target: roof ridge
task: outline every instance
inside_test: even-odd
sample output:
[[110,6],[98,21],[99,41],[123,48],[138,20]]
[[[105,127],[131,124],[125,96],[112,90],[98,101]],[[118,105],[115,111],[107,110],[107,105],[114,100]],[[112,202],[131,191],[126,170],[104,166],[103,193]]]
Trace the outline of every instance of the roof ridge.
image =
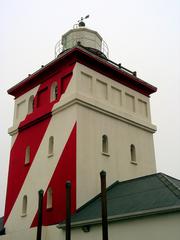
[[157,175],[159,173],[152,173],[152,174],[141,176],[129,179],[121,181],[119,181],[119,184],[130,182],[132,181],[141,179],[146,178]]
[[[142,176],[130,179],[124,180],[122,181],[118,180],[113,183],[108,187],[107,188],[106,190],[108,191],[112,189],[115,186],[119,184],[125,183],[140,179],[147,178],[151,176],[155,176],[159,174],[160,173],[153,173],[151,174]],[[99,198],[101,193],[98,193],[97,195],[92,198],[76,210],[74,214],[73,215],[79,212],[80,211],[92,202],[93,202],[97,199]]]
[[[180,180],[174,177],[167,175],[169,174],[161,173],[167,177],[180,182]],[[175,183],[175,185],[176,185],[176,184]],[[178,187],[178,186],[177,185],[177,187]]]
[[179,187],[168,178],[168,176],[162,173],[158,173],[157,176],[166,187],[173,193],[174,193],[174,195],[180,199],[180,191]]
[[[73,215],[77,213],[88,205],[92,202],[93,202],[100,197],[101,193],[98,194],[92,198],[80,207],[77,209]],[[119,184],[119,181],[118,180],[116,181],[110,185],[110,186],[106,188],[106,191],[109,191],[110,190],[115,186]]]
[[[116,185],[129,182],[140,179],[145,178],[152,176],[154,176],[158,174],[159,173],[153,173],[151,174],[142,176],[130,179],[124,180],[123,181],[117,180],[108,187],[107,188],[106,190],[108,191],[110,190]],[[100,194],[102,193],[98,193],[97,195],[92,198],[80,207],[77,209],[75,213],[79,212],[81,210],[88,205],[99,197],[100,197]]]

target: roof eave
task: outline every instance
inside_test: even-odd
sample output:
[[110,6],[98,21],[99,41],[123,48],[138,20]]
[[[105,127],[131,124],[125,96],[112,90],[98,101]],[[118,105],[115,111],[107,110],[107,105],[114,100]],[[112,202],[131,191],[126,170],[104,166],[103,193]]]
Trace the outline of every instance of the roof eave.
[[[108,217],[108,223],[116,222],[125,220],[129,220],[131,219],[145,217],[157,215],[172,213],[180,212],[180,205],[177,205],[177,206],[161,208],[154,209],[141,211],[137,212],[134,212],[126,214],[116,215]],[[72,223],[71,226],[72,228],[76,228],[86,226],[98,225],[102,223],[102,219],[98,218],[96,219],[86,220]],[[56,225],[58,228],[65,229],[66,227],[65,223],[64,223]]]
[[7,91],[9,95],[15,96],[19,89],[24,87],[31,81],[35,78],[39,76],[46,71],[59,62],[72,55],[73,54],[77,57],[76,61],[78,62],[78,56],[83,55],[90,59],[99,63],[106,67],[111,68],[111,70],[117,73],[118,74],[122,75],[131,81],[132,84],[136,84],[138,87],[138,85],[145,89],[147,91],[147,95],[149,95],[157,91],[157,88],[150,84],[118,68],[104,59],[100,57],[99,57],[80,46],[77,46],[73,48],[66,51],[62,53],[55,59],[50,62],[46,65],[29,76],[17,84],[15,85]]
[[61,60],[62,60],[69,54],[70,50],[68,51],[67,51],[63,53],[62,53],[60,57],[58,57],[50,62],[46,65],[36,71],[32,74],[30,75],[26,78],[21,81],[9,89],[7,90],[8,94],[13,95],[11,96],[15,96],[16,91],[20,88],[24,86],[30,82],[28,81],[30,81],[40,75],[44,72],[51,68],[53,65],[57,63]]

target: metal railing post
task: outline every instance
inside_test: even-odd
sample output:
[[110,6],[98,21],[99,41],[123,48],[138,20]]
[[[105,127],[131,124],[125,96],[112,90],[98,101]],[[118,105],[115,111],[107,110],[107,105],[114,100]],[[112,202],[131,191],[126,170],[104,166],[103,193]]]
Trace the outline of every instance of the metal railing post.
[[108,230],[107,213],[107,204],[106,187],[106,173],[105,171],[101,171],[100,173],[101,183],[101,203],[102,219],[102,239],[104,240],[108,240]]
[[42,224],[43,208],[43,195],[44,191],[42,189],[38,191],[39,200],[38,203],[38,222],[37,231],[37,235],[36,240],[41,240],[42,228]]
[[66,240],[71,240],[71,183],[72,182],[68,181],[66,183]]

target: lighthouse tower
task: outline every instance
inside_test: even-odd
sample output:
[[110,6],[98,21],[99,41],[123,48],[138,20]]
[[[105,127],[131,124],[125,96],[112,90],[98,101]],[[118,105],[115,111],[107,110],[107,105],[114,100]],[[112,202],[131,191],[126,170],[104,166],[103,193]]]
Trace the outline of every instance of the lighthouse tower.
[[56,58],[52,61],[8,90],[9,94],[15,97],[13,126],[9,130],[12,140],[4,221],[6,235],[1,238],[19,240],[23,239],[34,240],[36,235],[38,200],[38,193],[39,189],[44,189],[43,204],[43,239],[61,239],[61,231],[57,229],[56,225],[65,218],[65,182],[69,179],[72,183],[72,213],[99,192],[99,172],[105,169],[108,173],[107,185],[111,184],[117,180],[125,180],[149,174],[156,172],[153,139],[153,134],[157,128],[151,123],[150,104],[150,95],[156,91],[155,87],[138,78],[135,73],[108,59],[108,49],[99,33],[86,27],[82,19],[76,26],[61,37],[62,49],[59,42],[55,48]]

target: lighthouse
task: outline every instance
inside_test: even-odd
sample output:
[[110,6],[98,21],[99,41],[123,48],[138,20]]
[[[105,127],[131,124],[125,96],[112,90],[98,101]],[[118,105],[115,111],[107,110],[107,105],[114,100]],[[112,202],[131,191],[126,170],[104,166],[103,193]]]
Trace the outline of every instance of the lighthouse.
[[9,133],[12,139],[4,220],[4,224],[6,232],[5,239],[19,240],[24,239],[35,239],[37,228],[38,194],[39,189],[44,189],[43,202],[42,239],[64,239],[60,230],[56,227],[59,222],[65,220],[65,206],[66,202],[65,195],[65,181],[71,181],[72,187],[72,201],[71,212],[73,213],[94,196],[99,193],[99,172],[105,170],[108,174],[107,185],[109,186],[117,180],[122,181],[154,173],[156,172],[153,137],[157,127],[151,123],[150,102],[150,95],[157,91],[155,87],[140,79],[136,73],[109,59],[109,48],[99,33],[86,27],[83,18],[73,28],[65,33],[55,47],[55,59],[9,89],[8,93],[14,97],[14,111],[13,126],[9,128]]

